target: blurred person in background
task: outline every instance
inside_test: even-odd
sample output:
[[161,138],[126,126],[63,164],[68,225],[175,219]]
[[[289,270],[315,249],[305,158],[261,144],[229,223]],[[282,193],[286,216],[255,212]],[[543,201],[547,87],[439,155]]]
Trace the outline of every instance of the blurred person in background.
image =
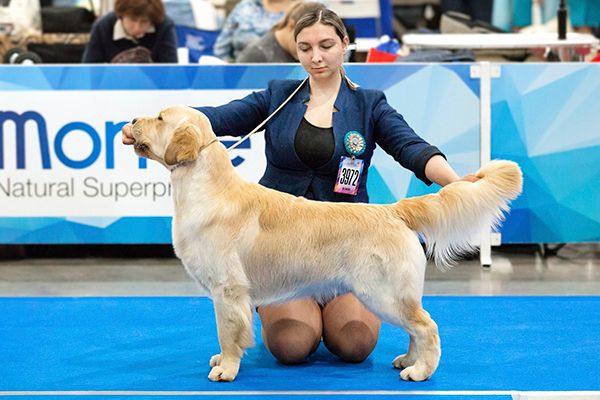
[[[519,31],[523,28],[529,27],[535,22],[533,17],[534,3],[539,9],[542,24],[550,24],[552,31],[556,32],[556,19],[559,6],[561,0],[494,0],[493,9],[493,18],[492,23],[496,26],[508,31]],[[586,33],[593,33],[593,29],[600,24],[600,0],[567,0],[566,2],[570,24],[575,31]]]
[[252,43],[241,52],[235,62],[244,63],[290,63],[297,62],[298,60],[294,31],[296,23],[302,16],[308,13],[325,8],[324,4],[317,2],[304,2],[298,1],[291,4],[286,11],[284,17],[265,35]]
[[567,5],[573,26],[576,31],[582,33],[594,33],[594,28],[600,24],[600,0],[572,0],[571,2],[567,1]]
[[491,23],[492,17],[493,0],[441,0],[441,7],[442,13],[453,11],[459,12],[470,16],[474,20],[478,20]]
[[266,34],[283,16],[284,11],[294,0],[241,0],[229,15],[226,20],[220,34],[215,43],[213,51],[215,56],[229,62],[235,61],[240,52],[249,44]]
[[90,40],[85,49],[82,59],[82,63],[138,63],[142,62],[177,63],[177,45],[174,22],[165,14],[164,6],[161,0],[115,0],[114,11],[107,14],[95,22],[92,28]]

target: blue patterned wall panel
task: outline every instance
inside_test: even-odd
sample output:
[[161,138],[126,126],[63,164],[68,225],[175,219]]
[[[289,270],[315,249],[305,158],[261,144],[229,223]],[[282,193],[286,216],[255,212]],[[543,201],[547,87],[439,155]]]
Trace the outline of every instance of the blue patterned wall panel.
[[600,132],[598,121],[600,114],[600,65],[591,64],[541,64],[527,65],[508,64],[502,66],[501,78],[492,79],[492,157],[516,160],[521,166],[525,175],[523,195],[513,204],[511,213],[502,230],[502,243],[546,243],[591,242],[600,240]]
[[[410,75],[394,77],[393,81],[382,87],[388,100],[405,118],[411,127],[421,136],[438,147],[444,152],[452,166],[462,175],[477,170],[479,163],[479,80],[470,78],[469,73],[470,66],[463,64],[458,65],[430,64],[419,66],[419,70],[410,65]],[[378,148],[374,158],[374,167],[378,172],[377,181],[370,175],[368,189],[373,203],[387,203],[404,198],[435,192],[440,188],[435,184],[428,187],[410,172],[399,167],[398,163]],[[396,67],[400,72],[404,69]]]

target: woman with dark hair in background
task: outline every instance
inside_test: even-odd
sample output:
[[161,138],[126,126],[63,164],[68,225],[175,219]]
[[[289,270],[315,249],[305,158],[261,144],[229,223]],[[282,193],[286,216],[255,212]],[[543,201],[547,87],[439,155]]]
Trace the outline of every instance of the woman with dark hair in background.
[[90,40],[85,49],[82,60],[83,63],[137,62],[177,63],[177,46],[174,23],[165,13],[164,5],[161,0],[115,0],[114,11],[107,14],[95,22],[92,28]]

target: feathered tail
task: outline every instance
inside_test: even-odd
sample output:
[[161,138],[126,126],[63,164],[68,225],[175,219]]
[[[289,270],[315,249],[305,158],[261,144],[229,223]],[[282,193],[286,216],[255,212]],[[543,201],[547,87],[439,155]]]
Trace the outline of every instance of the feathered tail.
[[406,199],[395,204],[396,211],[411,229],[422,234],[427,244],[427,256],[434,256],[438,268],[449,267],[458,259],[461,253],[472,250],[473,239],[487,228],[497,226],[504,218],[503,211],[509,211],[508,203],[522,192],[522,173],[518,165],[513,161],[495,160],[482,167],[475,175],[481,179],[474,183],[460,181],[447,185],[435,194]]

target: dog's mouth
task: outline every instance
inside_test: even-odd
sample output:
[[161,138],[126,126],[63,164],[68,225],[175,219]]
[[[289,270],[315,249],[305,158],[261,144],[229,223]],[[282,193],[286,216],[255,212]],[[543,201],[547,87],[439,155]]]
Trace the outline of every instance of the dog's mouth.
[[132,127],[133,136],[137,141],[137,138],[139,138],[142,132],[141,133],[141,129],[139,125],[139,121],[135,122]]
[[133,132],[133,136],[136,140],[133,145],[134,150],[136,154],[140,156],[147,157],[148,155],[149,146],[143,142],[139,141],[139,139],[141,135],[141,131],[140,127],[135,124],[134,124],[132,128]]
[[140,156],[147,157],[149,148],[146,144],[138,142],[135,142],[133,146],[134,148],[135,153]]

